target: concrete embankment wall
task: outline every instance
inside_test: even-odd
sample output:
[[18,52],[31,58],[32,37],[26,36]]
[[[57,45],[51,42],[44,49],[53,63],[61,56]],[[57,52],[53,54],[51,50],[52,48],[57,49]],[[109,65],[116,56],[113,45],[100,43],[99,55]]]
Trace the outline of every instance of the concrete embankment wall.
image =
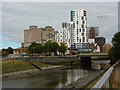
[[25,60],[31,62],[36,62],[34,61],[43,63],[56,64],[61,64],[65,63],[78,62],[80,60],[79,57],[73,56],[75,57],[65,57],[67,56],[62,57],[52,56],[49,56],[45,57],[29,57],[19,58],[15,58],[15,60]]

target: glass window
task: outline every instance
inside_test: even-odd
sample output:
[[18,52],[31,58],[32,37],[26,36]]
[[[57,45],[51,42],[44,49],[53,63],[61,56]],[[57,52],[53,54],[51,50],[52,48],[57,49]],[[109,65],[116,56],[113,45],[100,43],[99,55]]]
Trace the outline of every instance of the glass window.
[[81,33],[81,28],[79,30]]
[[84,25],[80,26],[83,28],[84,28]]
[[84,33],[82,33],[82,36],[84,36]]
[[85,29],[83,27],[83,32],[85,32]]
[[81,20],[84,20],[84,17],[82,15]]

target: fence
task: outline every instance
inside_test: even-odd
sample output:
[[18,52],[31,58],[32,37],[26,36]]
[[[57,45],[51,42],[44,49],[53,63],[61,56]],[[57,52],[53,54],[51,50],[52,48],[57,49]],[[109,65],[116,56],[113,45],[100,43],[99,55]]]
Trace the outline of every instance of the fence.
[[120,61],[117,62],[109,68],[99,81],[91,88],[110,88],[111,85],[110,80],[113,72],[117,65],[120,64]]

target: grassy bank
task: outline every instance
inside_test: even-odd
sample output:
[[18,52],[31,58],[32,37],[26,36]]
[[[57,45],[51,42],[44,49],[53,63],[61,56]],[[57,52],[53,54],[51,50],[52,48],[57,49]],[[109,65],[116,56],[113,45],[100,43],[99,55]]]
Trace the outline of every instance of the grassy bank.
[[[5,73],[12,72],[16,71],[23,70],[35,69],[36,68],[29,63],[25,61],[21,60],[10,60],[8,61],[3,61],[2,64],[2,72]],[[35,62],[33,63],[39,67],[50,66],[48,64],[38,63],[39,62]]]
[[[32,69],[36,69],[32,64],[26,61],[22,60],[7,60],[9,61],[4,61],[0,62],[1,64],[2,62],[2,71],[3,73],[7,73],[16,71],[27,70]],[[42,63],[38,61],[33,61],[32,63],[38,67],[41,68],[43,68],[50,67],[48,68],[61,65],[66,65],[64,66],[69,65],[71,65],[71,61],[71,60],[67,60],[63,61],[58,61],[54,62]],[[74,62],[72,61],[73,63],[72,62],[73,65],[76,64],[80,63],[80,61],[76,61]]]

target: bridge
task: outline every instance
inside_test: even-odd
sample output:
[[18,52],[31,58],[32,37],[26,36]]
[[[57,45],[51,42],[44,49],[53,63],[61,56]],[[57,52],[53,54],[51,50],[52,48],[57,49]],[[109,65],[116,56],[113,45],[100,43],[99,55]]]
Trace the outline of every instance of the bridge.
[[109,57],[108,53],[83,53],[78,55],[81,57],[89,57],[87,56],[91,57],[92,60],[108,60],[109,58]]

